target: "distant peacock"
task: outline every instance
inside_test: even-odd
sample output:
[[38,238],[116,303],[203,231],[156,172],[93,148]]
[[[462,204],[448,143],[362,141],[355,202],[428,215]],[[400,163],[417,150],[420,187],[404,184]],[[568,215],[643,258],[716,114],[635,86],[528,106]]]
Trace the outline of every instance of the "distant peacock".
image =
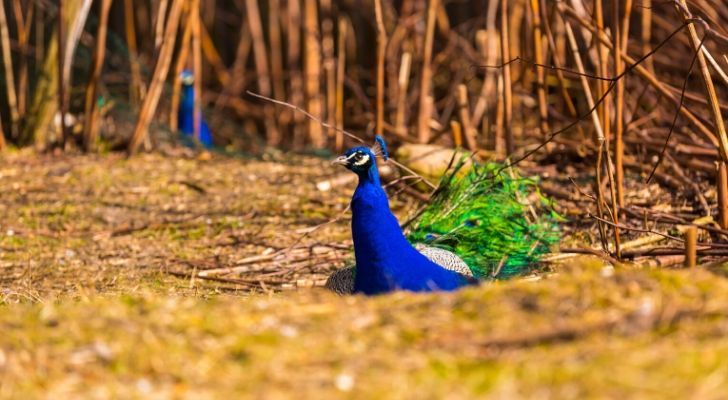
[[[181,86],[182,84],[181,99],[178,109],[178,127],[185,137],[191,138],[194,134],[194,105],[195,101],[194,76],[190,71],[183,71],[181,77]],[[209,148],[213,146],[212,135],[210,129],[203,116],[200,116],[201,125],[199,130],[200,134],[199,141],[204,147]]]
[[373,147],[354,147],[333,162],[356,173],[360,179],[351,202],[353,236],[356,266],[337,271],[328,278],[326,287],[340,294],[360,293],[377,294],[398,290],[420,291],[453,290],[476,283],[481,280],[502,279],[524,274],[533,270],[539,259],[559,238],[555,212],[546,212],[537,217],[525,200],[531,193],[546,203],[546,199],[540,196],[534,181],[520,177],[511,169],[507,170],[496,164],[473,165],[467,173],[458,173],[465,163],[460,162],[445,176],[428,204],[418,215],[406,237],[389,208],[388,199],[380,183],[375,157],[380,154],[387,161],[388,154],[383,140],[378,136]]

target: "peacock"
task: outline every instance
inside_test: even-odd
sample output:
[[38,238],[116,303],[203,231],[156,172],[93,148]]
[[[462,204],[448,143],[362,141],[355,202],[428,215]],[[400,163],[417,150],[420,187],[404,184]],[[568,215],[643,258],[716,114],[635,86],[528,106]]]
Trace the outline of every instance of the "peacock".
[[[192,138],[194,134],[194,105],[195,101],[194,76],[190,71],[186,70],[182,72],[181,79],[182,90],[180,103],[178,109],[178,128],[187,138]],[[206,148],[210,148],[213,144],[211,131],[203,116],[199,119],[201,121],[199,142]]]
[[419,212],[406,236],[390,209],[387,195],[381,185],[375,158],[380,155],[386,162],[388,155],[386,145],[382,138],[377,136],[374,147],[361,146],[350,149],[332,162],[357,173],[359,182],[351,200],[352,220],[351,225],[356,265],[336,271],[328,278],[325,287],[339,294],[360,293],[374,295],[399,290],[418,292],[451,291],[487,280],[502,279],[525,274],[534,269],[540,257],[558,241],[557,214],[548,210],[537,217],[524,198],[534,193],[546,207],[549,201],[539,194],[534,181],[517,176],[514,170],[494,163],[472,165],[468,172],[461,171],[465,162],[455,163],[451,173],[446,174],[426,207]]

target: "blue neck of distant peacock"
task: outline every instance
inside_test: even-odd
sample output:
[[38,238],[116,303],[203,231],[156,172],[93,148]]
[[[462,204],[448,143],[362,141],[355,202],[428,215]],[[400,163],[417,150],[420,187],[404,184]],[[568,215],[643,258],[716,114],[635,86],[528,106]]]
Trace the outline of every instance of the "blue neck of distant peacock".
[[190,85],[182,85],[182,94],[178,112],[178,129],[185,134],[192,134],[194,131],[194,86]]

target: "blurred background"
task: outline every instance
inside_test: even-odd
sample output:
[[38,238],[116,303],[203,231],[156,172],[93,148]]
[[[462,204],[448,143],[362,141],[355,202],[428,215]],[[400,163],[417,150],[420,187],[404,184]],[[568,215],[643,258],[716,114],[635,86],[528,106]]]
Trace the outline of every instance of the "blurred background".
[[[728,190],[725,175],[728,142],[723,120],[726,109],[728,54],[728,6],[723,0],[625,1],[465,0],[234,0],[63,0],[59,1],[1,0],[0,35],[2,58],[0,118],[3,134],[0,146],[30,146],[40,150],[127,151],[131,153],[181,141],[180,131],[204,145],[225,151],[259,153],[266,149],[339,151],[354,141],[332,127],[345,128],[370,144],[373,134],[383,135],[390,144],[415,143],[464,148],[487,159],[522,161],[550,166],[542,176],[586,176],[597,198],[598,214],[616,223],[627,192],[635,193],[655,181],[690,205],[698,216],[719,212],[723,229],[728,228]],[[572,184],[566,180],[544,190],[568,200],[581,194],[561,189]],[[251,95],[248,91],[289,103],[289,108]],[[310,118],[292,107],[308,111]]]
[[[248,90],[299,106],[331,126],[344,127],[364,137],[376,131],[397,142],[433,142],[485,152],[501,157],[528,149],[561,128],[570,127],[548,150],[579,157],[593,155],[599,147],[598,137],[611,138],[618,177],[626,164],[636,163],[646,154],[661,154],[694,55],[694,40],[704,40],[707,63],[713,74],[718,97],[725,98],[728,39],[724,23],[728,17],[728,6],[721,0],[670,1],[630,0],[507,1],[489,0],[267,0],[97,0],[2,0],[0,10],[2,69],[0,113],[5,144],[46,149],[64,145],[92,150],[102,148],[138,150],[139,146],[153,146],[148,129],[177,132],[183,70],[192,71],[197,96],[194,101],[212,128],[215,146],[255,152],[267,145],[290,149],[343,148],[346,138],[295,111],[246,95]],[[721,130],[714,124],[699,67],[695,65],[684,95],[684,105],[666,154],[673,157],[716,156]],[[694,39],[685,28],[669,39],[692,16],[700,19]],[[633,69],[634,62],[668,39],[662,50]],[[713,164],[692,162],[689,169],[713,173]],[[627,66],[630,72],[618,82],[602,79],[620,76]],[[585,118],[594,103],[599,111]],[[533,63],[568,69],[538,68]],[[519,57],[506,68],[497,67]]]

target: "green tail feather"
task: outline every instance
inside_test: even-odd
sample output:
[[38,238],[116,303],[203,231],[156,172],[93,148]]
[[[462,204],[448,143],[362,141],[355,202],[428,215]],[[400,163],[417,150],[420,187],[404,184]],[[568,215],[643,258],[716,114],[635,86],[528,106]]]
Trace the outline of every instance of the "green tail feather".
[[[407,237],[413,242],[423,243],[451,251],[460,256],[470,267],[476,277],[483,279],[502,279],[527,273],[533,270],[540,257],[549,251],[550,247],[560,239],[556,222],[559,217],[551,208],[547,199],[541,195],[534,180],[520,177],[514,169],[504,170],[499,164],[474,165],[467,174],[457,174],[464,163],[460,163],[453,172],[445,176],[429,204],[415,221]],[[538,204],[531,204],[539,214],[536,218],[532,214],[526,201],[533,194],[539,199]]]

